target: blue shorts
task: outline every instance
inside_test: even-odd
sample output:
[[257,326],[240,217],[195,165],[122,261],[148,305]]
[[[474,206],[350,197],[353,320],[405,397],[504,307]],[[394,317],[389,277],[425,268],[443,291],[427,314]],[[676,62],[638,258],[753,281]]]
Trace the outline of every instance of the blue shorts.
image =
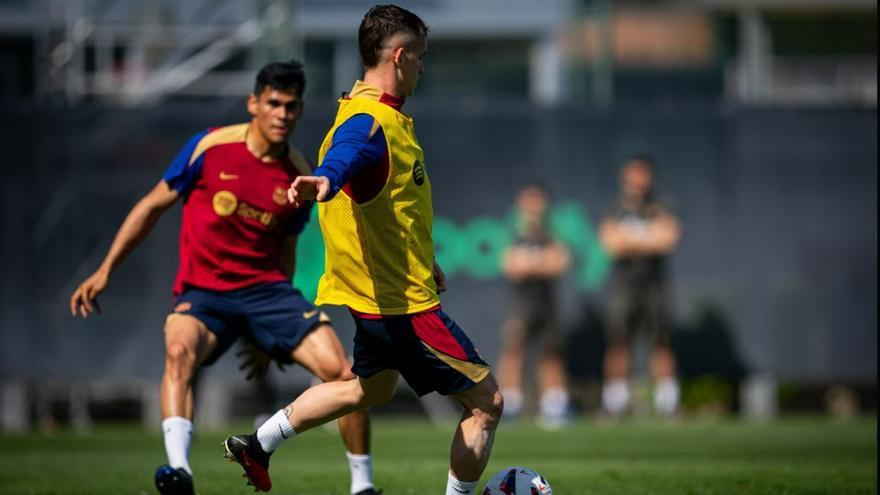
[[407,382],[420,397],[434,390],[445,396],[465,391],[483,380],[490,372],[490,368],[481,358],[470,340],[459,326],[437,307],[427,311],[410,315],[386,316],[365,315],[353,312],[356,328],[354,343],[354,363],[352,370],[354,374],[366,378],[386,369],[397,369]]
[[293,363],[291,353],[301,342],[306,335],[323,323],[329,323],[329,318],[310,303],[288,281],[255,285],[234,291],[216,291],[194,288],[189,288],[176,299],[173,313],[169,317],[176,315],[190,315],[201,321],[218,338],[218,345],[202,365],[210,365],[226,352],[239,337],[245,337],[251,340],[276,361],[286,364]]

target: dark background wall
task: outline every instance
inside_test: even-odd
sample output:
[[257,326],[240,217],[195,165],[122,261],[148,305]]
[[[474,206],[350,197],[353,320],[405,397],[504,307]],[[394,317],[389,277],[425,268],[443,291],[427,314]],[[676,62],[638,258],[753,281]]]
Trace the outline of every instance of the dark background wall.
[[[556,200],[580,211],[592,230],[616,192],[617,167],[630,153],[647,151],[657,158],[659,189],[683,221],[684,238],[672,261],[676,320],[684,326],[707,308],[722,316],[734,333],[734,345],[749,369],[800,379],[876,381],[877,307],[876,110],[852,109],[731,108],[723,106],[669,107],[662,105],[618,106],[608,110],[547,110],[501,101],[428,103],[415,97],[406,107],[415,119],[434,190],[435,213],[453,225],[466,226],[477,218],[503,221],[519,183],[538,176],[549,185]],[[69,378],[113,375],[157,378],[161,375],[162,324],[171,304],[170,287],[177,261],[176,244],[179,208],[166,215],[149,239],[119,268],[102,300],[103,315],[83,321],[70,318],[67,302],[71,290],[98,265],[127,210],[158,181],[165,166],[190,135],[207,126],[245,121],[244,100],[174,102],[146,110],[129,111],[85,105],[74,109],[5,105],[0,134],[5,153],[0,200],[2,211],[0,330],[5,344],[0,351],[0,378]],[[491,272],[477,274],[456,270],[442,304],[474,338],[485,357],[494,362],[506,302],[504,282]],[[585,304],[601,302],[601,285],[585,284],[577,274],[588,263],[601,275],[602,258],[578,252],[577,265],[565,286],[566,318],[574,326]],[[332,118],[334,106],[310,103],[293,141],[312,158]],[[334,313],[344,343],[350,347],[351,325],[343,310]],[[235,373],[231,358],[218,364],[223,373]]]

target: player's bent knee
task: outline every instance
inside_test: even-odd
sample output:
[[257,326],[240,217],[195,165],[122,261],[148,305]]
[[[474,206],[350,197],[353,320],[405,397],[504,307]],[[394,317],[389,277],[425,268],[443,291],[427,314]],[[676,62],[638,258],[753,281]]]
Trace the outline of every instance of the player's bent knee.
[[460,399],[465,408],[471,411],[476,418],[483,423],[485,427],[494,429],[500,420],[504,406],[504,399],[494,379],[490,376],[487,380],[479,384]]
[[383,404],[391,400],[378,390],[374,389],[365,390],[361,385],[360,381],[355,377],[344,382],[351,387],[345,395],[350,400],[352,405],[358,406],[360,408],[367,408]]
[[332,368],[323,370],[321,379],[326,382],[348,381],[354,378],[354,375],[344,368],[340,367],[341,368]]
[[356,375],[351,371],[350,366],[346,366],[340,371],[338,379],[340,381],[347,381],[355,379]]
[[325,382],[348,381],[357,377],[351,372],[350,365],[345,359],[331,363],[326,363],[322,365],[318,375],[320,379]]
[[171,342],[166,347],[166,358],[170,361],[184,363],[188,361],[195,361],[195,355],[194,351],[183,344],[178,342]]
[[195,355],[194,351],[183,344],[176,342],[172,342],[167,345],[166,350],[166,373],[170,373],[174,377],[187,377],[192,374],[193,369],[195,365]]
[[483,420],[489,426],[493,427],[497,425],[502,415],[504,406],[504,401],[502,393],[497,389],[488,396],[484,404],[480,409],[484,416]]

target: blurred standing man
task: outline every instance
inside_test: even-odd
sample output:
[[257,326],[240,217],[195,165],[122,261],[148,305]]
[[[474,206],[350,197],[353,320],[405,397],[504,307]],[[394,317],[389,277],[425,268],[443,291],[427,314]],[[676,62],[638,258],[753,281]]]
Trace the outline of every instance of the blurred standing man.
[[546,215],[548,210],[548,193],[542,186],[532,183],[523,187],[517,196],[518,232],[513,243],[503,255],[503,273],[511,283],[512,296],[508,319],[503,329],[503,345],[499,359],[499,383],[506,402],[504,414],[513,418],[519,414],[523,405],[522,374],[527,349],[536,341],[541,341],[542,347],[538,366],[541,422],[546,427],[559,427],[564,422],[568,407],[567,378],[561,352],[562,339],[556,285],[571,264],[567,248],[555,240],[545,226]]
[[[180,197],[184,199],[180,244],[180,263],[174,285],[175,306],[165,323],[165,369],[161,386],[162,424],[168,463],[156,470],[155,484],[162,494],[193,494],[194,490],[188,456],[193,428],[193,380],[196,370],[217,360],[241,335],[248,338],[279,363],[298,363],[325,382],[353,378],[341,344],[326,316],[314,308],[291,283],[296,263],[296,242],[310,215],[311,203],[288,204],[286,191],[290,182],[313,171],[303,155],[287,143],[302,113],[305,78],[300,62],[270,63],[258,73],[253,93],[248,97],[247,108],[253,119],[248,123],[209,129],[194,136],[177,155],[158,184],[134,206],[122,224],[100,268],[77,288],[70,300],[71,313],[85,318],[98,310],[97,297],[106,287],[113,269],[144,240],[158,220]],[[374,494],[370,471],[368,416],[362,411],[339,419],[340,432],[347,447],[352,477],[352,493]]]
[[624,414],[629,404],[630,395],[628,383],[630,344],[634,335],[640,330],[646,331],[651,341],[650,369],[654,382],[654,410],[661,415],[671,415],[676,411],[680,395],[675,373],[675,359],[670,346],[667,304],[668,294],[666,260],[679,241],[681,228],[677,219],[655,199],[653,187],[653,163],[648,157],[636,156],[627,160],[620,171],[621,195],[613,210],[603,221],[600,228],[600,242],[614,259],[606,315],[609,346],[606,352],[604,366],[605,382],[602,395],[603,407],[612,415]]
[[320,166],[312,177],[297,177],[287,193],[294,204],[317,198],[326,252],[326,268],[319,284],[317,302],[349,306],[355,322],[353,381],[320,384],[308,389],[253,434],[230,436],[225,443],[227,456],[238,461],[259,491],[271,488],[268,470],[270,456],[283,441],[340,416],[391,400],[401,374],[419,396],[434,391],[453,397],[465,408],[452,443],[446,493],[450,495],[474,494],[489,457],[502,406],[502,398],[488,365],[483,361],[462,329],[440,309],[438,293],[445,289],[445,277],[433,257],[431,188],[423,154],[415,135],[412,119],[401,111],[405,98],[413,94],[423,67],[423,59],[427,51],[427,27],[417,15],[391,4],[370,8],[359,26],[359,45],[365,72],[363,81],[356,82],[350,94],[339,101],[338,114],[319,151]]

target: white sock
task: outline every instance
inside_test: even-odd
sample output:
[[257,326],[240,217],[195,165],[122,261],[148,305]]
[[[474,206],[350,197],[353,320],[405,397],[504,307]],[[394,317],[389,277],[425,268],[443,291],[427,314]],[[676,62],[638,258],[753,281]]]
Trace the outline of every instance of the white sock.
[[192,422],[184,417],[175,416],[167,418],[162,421],[162,426],[167,457],[170,466],[175,469],[182,468],[190,474],[193,474],[188,462],[188,453],[191,442],[193,427]]
[[296,433],[290,424],[287,415],[283,409],[278,411],[257,429],[257,438],[264,451],[268,453],[273,452],[286,440],[293,437]]
[[618,415],[623,413],[628,405],[630,396],[627,381],[619,379],[614,379],[609,381],[604,385],[602,395],[602,401],[604,409],[611,414]]
[[657,381],[654,391],[654,406],[657,413],[664,416],[668,416],[674,413],[678,406],[680,395],[679,387],[677,381],[673,378],[663,378]]
[[509,417],[517,416],[521,411],[523,404],[523,395],[520,389],[510,387],[506,387],[501,390],[504,400],[504,404],[503,415]]
[[350,490],[353,495],[359,492],[373,487],[372,476],[372,472],[371,455],[367,454],[353,454],[346,451],[346,456],[348,460],[351,474],[351,485]]
[[554,419],[562,419],[568,409],[569,397],[567,391],[561,387],[554,387],[543,392],[540,401],[540,407],[541,413],[545,418]]
[[449,471],[446,491],[446,495],[475,495],[477,491],[477,487],[479,480],[470,482],[457,480]]

